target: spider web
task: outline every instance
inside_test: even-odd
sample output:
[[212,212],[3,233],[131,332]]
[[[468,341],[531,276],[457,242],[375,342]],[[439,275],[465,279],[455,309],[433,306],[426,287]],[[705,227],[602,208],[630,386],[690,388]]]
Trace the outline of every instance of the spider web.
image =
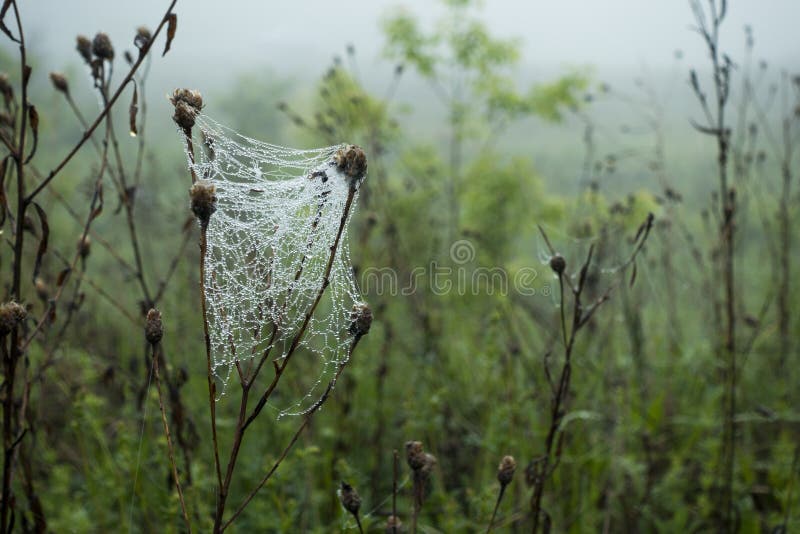
[[323,284],[327,264],[344,215],[351,182],[336,166],[332,158],[341,146],[310,150],[297,150],[252,140],[201,114],[196,121],[203,147],[193,168],[198,177],[211,181],[216,189],[217,209],[210,219],[207,234],[206,274],[204,280],[213,372],[222,385],[222,396],[238,365],[245,373],[267,357],[263,371],[270,374],[273,361],[281,363],[307,320],[306,329],[292,359],[293,372],[285,375],[270,402],[280,416],[305,413],[321,395],[320,385],[332,377],[338,367],[348,356],[350,315],[354,305],[361,301],[352,271],[347,236],[347,224],[356,204],[353,200],[332,265],[323,299],[309,320],[307,316]]

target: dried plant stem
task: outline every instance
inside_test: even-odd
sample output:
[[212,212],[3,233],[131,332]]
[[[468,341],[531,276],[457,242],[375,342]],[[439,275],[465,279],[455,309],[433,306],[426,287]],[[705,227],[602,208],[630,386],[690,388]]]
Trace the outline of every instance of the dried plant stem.
[[160,343],[151,344],[153,369],[163,427],[167,443],[168,454],[172,472],[181,507],[183,517],[187,530],[191,534],[192,530],[191,523],[187,510],[174,455],[174,450],[170,431],[163,400],[159,369],[159,351]]
[[[4,447],[1,503],[0,504],[0,533],[10,532],[13,520],[10,516],[12,507],[11,482],[15,459],[16,445],[20,442],[15,438],[12,423],[15,407],[14,391],[16,366],[23,353],[20,346],[20,329],[18,325],[11,331],[9,353],[5,353],[5,339],[2,339],[4,376],[3,401],[3,443]],[[27,206],[25,195],[25,144],[28,122],[28,103],[27,99],[28,71],[25,38],[16,0],[11,0],[18,30],[21,71],[21,95],[22,109],[20,121],[19,138],[16,149],[11,151],[16,167],[17,189],[17,210],[16,229],[14,237],[14,246],[13,279],[11,291],[12,298],[19,303],[21,295],[21,283],[23,252],[25,210]]]
[[207,362],[207,376],[210,418],[212,434],[212,441],[215,465],[218,487],[222,488],[222,480],[216,421],[216,385],[212,365],[211,348],[205,290],[207,243],[207,222],[201,224],[200,239],[200,294]]
[[397,501],[398,479],[398,465],[399,459],[398,452],[395,448],[393,451],[393,469],[392,492],[392,515],[393,519],[392,528],[392,534],[397,534]]
[[336,373],[333,378],[329,381],[325,391],[318,401],[303,415],[303,421],[293,436],[271,468],[252,491],[248,495],[243,502],[232,515],[230,519],[222,525],[220,532],[225,530],[242,512],[250,502],[271,477],[285,458],[300,436],[305,428],[309,425],[313,416],[325,402],[333,390],[336,383],[349,362],[352,355],[362,336],[360,335],[355,335],[349,347],[347,356],[339,365]]
[[172,0],[164,15],[152,36],[152,38],[145,43],[129,71],[113,95],[109,98],[108,103],[85,132],[79,141],[61,161],[35,189],[25,198],[25,202],[29,203],[45,188],[76,154],[87,140],[91,137],[94,131],[109,113],[120,96],[134,76],[139,67],[149,52],[156,39],[169,19],[169,17],[178,0]]
[[496,517],[496,515],[505,492],[506,486],[501,484],[496,501],[492,514],[490,521],[487,527],[486,534],[490,533],[493,527]]

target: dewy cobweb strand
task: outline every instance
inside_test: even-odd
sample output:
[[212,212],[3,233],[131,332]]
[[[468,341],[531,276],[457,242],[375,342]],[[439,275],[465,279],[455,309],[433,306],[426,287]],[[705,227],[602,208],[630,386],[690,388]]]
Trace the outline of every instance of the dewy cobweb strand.
[[[272,361],[285,358],[322,285],[326,268],[345,210],[351,182],[335,165],[333,157],[340,146],[311,150],[297,150],[264,143],[243,136],[203,115],[197,121],[195,146],[202,145],[193,168],[198,177],[211,181],[216,188],[217,208],[208,225],[205,287],[213,372],[221,382],[223,395],[237,363],[246,369],[265,355]],[[321,383],[331,378],[348,353],[350,314],[354,304],[360,301],[351,266],[345,226],[332,266],[324,299],[310,320],[292,362],[300,370],[292,376],[309,377],[301,386],[307,392],[298,400],[279,388],[273,401],[281,415],[305,413],[322,394]]]

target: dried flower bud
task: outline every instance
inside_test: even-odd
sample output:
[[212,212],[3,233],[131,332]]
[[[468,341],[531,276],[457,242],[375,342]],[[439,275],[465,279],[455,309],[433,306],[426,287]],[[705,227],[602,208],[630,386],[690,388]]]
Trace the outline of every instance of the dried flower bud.
[[556,253],[551,258],[549,262],[550,267],[554,272],[560,276],[564,273],[566,266],[566,262],[564,258],[560,254]]
[[92,43],[89,38],[83,35],[78,35],[76,38],[76,49],[87,64],[91,63],[92,59]]
[[516,467],[516,460],[511,456],[506,454],[502,459],[498,467],[497,478],[501,486],[505,487],[512,481]]
[[153,308],[147,312],[145,328],[145,335],[147,342],[153,345],[157,344],[163,338],[163,327],[161,318],[161,314],[157,309]]
[[172,119],[189,135],[188,133],[194,126],[197,114],[196,110],[185,102],[180,101],[175,106],[175,112]]
[[356,490],[350,485],[345,482],[341,482],[340,488],[338,492],[339,498],[342,505],[346,510],[355,516],[357,516],[361,505],[361,499]]
[[203,101],[201,93],[196,90],[192,90],[183,88],[185,89],[176,89],[173,94],[170,100],[173,105],[177,106],[179,102],[184,102],[195,109],[198,113],[203,107]]
[[334,157],[334,161],[339,170],[352,180],[354,183],[363,179],[367,172],[367,159],[363,150],[359,147],[355,145],[349,145],[337,151]]
[[149,29],[143,26],[137,28],[137,32],[134,41],[134,45],[140,50],[145,47],[149,43],[152,38],[152,35]]
[[77,244],[77,247],[79,254],[82,259],[86,259],[90,253],[91,247],[91,239],[88,235],[79,237]]
[[351,321],[349,329],[349,333],[355,336],[360,337],[367,334],[370,329],[373,317],[371,309],[367,303],[355,303],[350,315]]
[[63,93],[68,96],[69,93],[68,84],[65,76],[61,73],[55,72],[51,72],[49,76],[54,87],[58,91]]
[[387,520],[386,524],[385,533],[388,534],[399,534],[404,532],[402,523],[399,518],[393,515],[390,515]]
[[27,311],[23,306],[13,301],[0,304],[0,336],[5,336],[17,327],[27,316]]
[[49,288],[47,284],[41,277],[37,277],[34,282],[35,290],[39,299],[45,302],[49,299]]
[[7,105],[13,100],[14,91],[13,93],[13,88],[6,73],[0,73],[0,93],[5,99]]
[[172,119],[184,130],[187,136],[195,123],[195,119],[202,109],[203,105],[202,97],[199,91],[186,89],[176,89],[170,99],[171,103],[175,106],[175,112]]
[[103,60],[112,61],[114,58],[114,49],[109,37],[106,33],[100,32],[96,34],[92,43],[92,51],[96,57]]
[[216,210],[216,203],[217,199],[215,193],[215,186],[209,180],[199,180],[191,187],[190,191],[191,207],[192,211],[202,224],[207,224],[211,216]]
[[425,465],[425,453],[421,441],[408,441],[405,445],[407,462],[410,468],[414,471],[421,470]]

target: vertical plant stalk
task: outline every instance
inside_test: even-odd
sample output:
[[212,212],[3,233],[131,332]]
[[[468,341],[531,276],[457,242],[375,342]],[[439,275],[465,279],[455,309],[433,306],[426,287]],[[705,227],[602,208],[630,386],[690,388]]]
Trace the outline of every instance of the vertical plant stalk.
[[321,407],[328,398],[333,390],[336,383],[349,362],[356,347],[365,333],[356,333],[354,336],[349,348],[347,357],[339,365],[336,373],[327,386],[325,391],[321,397],[310,409],[303,417],[303,421],[293,436],[271,468],[248,495],[242,503],[226,522],[223,524],[219,530],[221,532],[231,525],[236,518],[240,515],[255,496],[277,470],[299,438],[302,433],[310,423],[313,416]]
[[[565,406],[571,382],[571,365],[577,334],[589,321],[602,304],[608,300],[615,286],[610,286],[590,305],[584,306],[582,299],[586,286],[587,277],[594,253],[594,245],[590,246],[588,253],[574,280],[569,273],[565,259],[556,251],[542,227],[538,227],[551,254],[550,267],[559,279],[559,289],[562,296],[559,306],[564,353],[564,359],[557,385],[553,383],[548,365],[548,358],[544,358],[545,374],[550,386],[551,394],[550,424],[545,441],[545,453],[531,464],[534,488],[531,500],[531,509],[533,522],[532,529],[534,534],[538,532],[542,508],[541,504],[546,482],[558,465],[562,453],[564,434],[561,426],[566,410]],[[653,227],[654,216],[649,213],[646,219],[639,227],[634,240],[635,246],[630,255],[616,270],[622,274],[630,265],[634,266],[629,284],[632,285],[635,280],[636,271],[635,260],[643,248]],[[568,332],[566,318],[567,311],[564,296],[566,286],[572,296],[571,325]]]
[[[27,58],[25,38],[16,0],[11,0],[17,27],[21,74],[21,111],[19,137],[16,148],[12,152],[12,157],[15,163],[17,183],[17,213],[13,252],[13,279],[11,291],[12,299],[18,303],[21,299],[21,287],[23,252],[25,211],[27,204],[25,194],[25,145],[28,123],[28,111],[27,90],[30,68],[27,64]],[[1,503],[0,504],[0,532],[5,533],[10,532],[13,522],[11,484],[16,446],[19,441],[14,439],[12,421],[15,414],[14,387],[17,363],[22,355],[20,345],[22,333],[18,324],[11,332],[9,350],[3,356],[4,381],[3,416],[3,443],[4,447]]]
[[698,25],[697,30],[705,42],[712,65],[715,109],[711,111],[705,95],[700,89],[696,74],[692,72],[691,83],[706,116],[707,126],[694,125],[697,130],[716,139],[719,189],[721,263],[720,268],[723,278],[724,324],[722,336],[724,358],[726,362],[724,416],[720,462],[722,470],[722,489],[719,493],[718,508],[721,512],[719,529],[731,533],[734,529],[733,488],[736,440],[735,418],[737,397],[737,372],[735,300],[734,242],[736,203],[735,190],[728,184],[728,160],[731,132],[726,123],[726,106],[729,98],[731,61],[726,55],[720,53],[719,42],[719,30],[727,11],[727,0],[709,0],[708,17],[698,0],[690,0]]
[[175,460],[174,449],[166,413],[163,400],[159,369],[159,352],[160,342],[151,343],[152,355],[152,362],[156,387],[157,389],[159,405],[167,445],[168,453],[171,469],[179,499],[183,517],[188,533],[192,533],[191,523],[185,501]]

